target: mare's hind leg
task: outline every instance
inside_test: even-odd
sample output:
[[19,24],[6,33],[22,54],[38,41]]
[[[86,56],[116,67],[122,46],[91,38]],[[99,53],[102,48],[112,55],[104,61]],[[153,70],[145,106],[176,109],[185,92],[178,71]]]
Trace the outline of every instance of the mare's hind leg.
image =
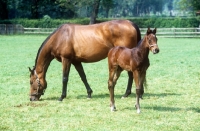
[[132,72],[128,71],[128,78],[129,76],[127,88],[125,94],[121,97],[123,98],[128,97],[131,93],[132,86],[133,80],[133,76]]
[[92,91],[93,92],[88,83],[87,80],[83,67],[81,63],[79,61],[78,63],[74,63],[72,64],[76,67],[75,68],[79,74],[79,75],[81,78],[81,79],[83,82],[87,90],[88,96],[88,98],[91,98]]
[[61,98],[60,96],[59,101],[61,101],[66,97],[67,91],[67,86],[69,74],[70,69],[71,65],[71,61],[69,59],[63,58],[62,58],[63,72],[63,79],[62,83],[63,81],[62,93]]

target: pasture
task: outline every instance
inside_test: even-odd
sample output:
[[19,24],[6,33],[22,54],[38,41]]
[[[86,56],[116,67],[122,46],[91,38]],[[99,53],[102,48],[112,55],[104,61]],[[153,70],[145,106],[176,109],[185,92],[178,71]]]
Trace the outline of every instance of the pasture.
[[135,86],[133,84],[132,93],[128,98],[122,99],[121,98],[125,91],[127,83],[128,76],[126,72],[122,73],[115,88],[115,103],[117,108],[117,112],[111,112],[109,105],[109,94],[107,85],[108,75],[107,59],[94,63],[83,64],[88,81],[93,90],[92,99],[86,99],[86,90],[78,74],[72,65],[70,72],[68,85],[67,98],[60,102],[57,99],[61,96],[62,76],[62,68],[61,63],[53,60],[47,72],[46,78],[48,85],[45,93],[38,102],[29,102],[29,72],[28,67],[33,67],[38,49],[47,36],[45,35],[16,35],[12,36],[0,36],[0,108],[0,130],[15,130],[40,131],[53,130],[57,131],[68,130],[100,130],[113,131],[124,130],[129,131],[133,130],[142,131],[156,131],[160,130],[167,131],[181,130],[186,131],[196,131],[200,129],[200,43],[199,39],[177,38],[158,38],[158,43],[161,53],[154,55],[150,52],[150,61],[151,65],[147,71],[147,82],[148,86],[143,97],[144,99],[140,101],[141,107],[141,114],[137,114],[135,108]]

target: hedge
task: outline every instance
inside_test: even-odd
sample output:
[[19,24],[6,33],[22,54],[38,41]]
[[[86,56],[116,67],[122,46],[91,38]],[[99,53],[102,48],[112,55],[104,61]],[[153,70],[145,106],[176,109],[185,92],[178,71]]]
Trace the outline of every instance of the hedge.
[[[151,27],[162,28],[173,28],[171,27],[178,28],[184,28],[195,27],[199,27],[199,21],[200,21],[198,17],[184,18],[184,17],[164,18],[166,17],[152,18],[146,18],[136,17],[134,18],[116,18],[119,19],[127,19],[135,23],[141,28]],[[88,24],[90,20],[89,18],[85,18],[69,19],[53,19],[46,17],[48,18],[38,19],[20,19],[4,20],[0,20],[0,24],[20,24],[24,27],[29,28],[56,28],[62,24],[67,23],[83,24],[84,25]],[[107,19],[98,18],[97,21],[98,23],[110,20],[112,20],[111,18]]]

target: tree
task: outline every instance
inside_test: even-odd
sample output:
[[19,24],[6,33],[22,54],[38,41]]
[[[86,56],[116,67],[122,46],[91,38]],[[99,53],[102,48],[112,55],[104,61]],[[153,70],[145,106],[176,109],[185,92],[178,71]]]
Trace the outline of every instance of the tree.
[[185,10],[191,10],[195,11],[200,10],[200,4],[199,0],[180,0],[179,4],[180,6],[179,5],[180,9]]
[[8,19],[9,18],[8,15],[8,4],[7,0],[0,0],[0,19],[5,20],[3,19]]
[[114,1],[112,0],[102,0],[102,5],[105,9],[105,13],[106,11],[105,17],[108,18],[109,10],[114,7]]
[[93,7],[92,5],[93,8],[91,13],[90,22],[89,24],[93,24],[97,21],[96,20],[98,13],[99,8],[100,0],[94,0]]

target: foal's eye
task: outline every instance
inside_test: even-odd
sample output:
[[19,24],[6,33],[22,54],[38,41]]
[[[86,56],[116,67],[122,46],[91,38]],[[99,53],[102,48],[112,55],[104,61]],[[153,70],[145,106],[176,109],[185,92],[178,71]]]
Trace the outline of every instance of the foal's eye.
[[149,43],[151,43],[151,40],[149,40]]
[[30,82],[31,86],[33,83],[31,80]]

